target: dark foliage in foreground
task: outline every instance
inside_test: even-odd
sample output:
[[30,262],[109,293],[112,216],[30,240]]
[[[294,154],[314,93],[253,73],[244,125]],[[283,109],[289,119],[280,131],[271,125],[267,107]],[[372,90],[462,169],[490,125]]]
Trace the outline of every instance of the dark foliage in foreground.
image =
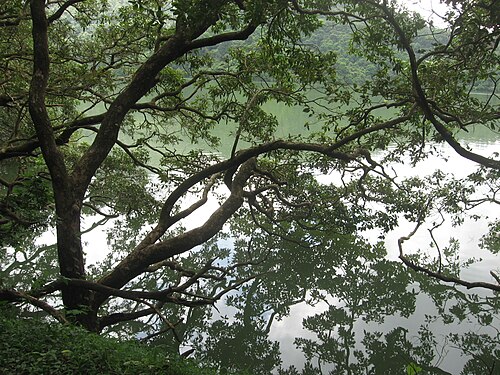
[[39,375],[44,374],[58,375],[63,374],[97,374],[101,375],[128,374],[138,375],[143,374],[181,375],[216,374],[212,370],[201,369],[194,363],[186,359],[169,357],[165,353],[161,347],[152,348],[133,341],[123,342],[103,337],[96,334],[90,334],[82,328],[58,324],[48,324],[35,319],[18,319],[1,314],[0,319],[0,374],[11,374],[22,375],[35,374]]

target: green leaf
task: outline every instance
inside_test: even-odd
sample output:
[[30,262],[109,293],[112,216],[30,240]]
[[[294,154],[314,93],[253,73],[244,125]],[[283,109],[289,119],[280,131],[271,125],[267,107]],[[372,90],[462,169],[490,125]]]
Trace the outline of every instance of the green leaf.
[[422,371],[422,368],[417,365],[416,364],[412,362],[407,367],[407,375],[413,375],[417,374]]

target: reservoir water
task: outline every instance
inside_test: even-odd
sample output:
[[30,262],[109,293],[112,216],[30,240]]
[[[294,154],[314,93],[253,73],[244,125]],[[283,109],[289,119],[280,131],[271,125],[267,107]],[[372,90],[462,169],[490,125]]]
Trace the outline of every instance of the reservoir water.
[[[410,270],[399,260],[398,238],[408,235],[415,226],[401,217],[396,228],[383,236],[375,230],[364,232],[357,237],[332,234],[324,240],[326,245],[310,251],[291,246],[274,239],[254,238],[271,255],[260,265],[262,274],[226,296],[215,306],[196,312],[192,309],[173,309],[167,315],[178,318],[177,335],[183,339],[179,350],[194,349],[193,356],[220,369],[221,373],[245,370],[250,374],[459,374],[500,374],[499,294],[485,289],[471,289],[444,283]],[[426,223],[404,246],[409,254],[421,253],[434,258],[438,250],[447,254],[450,265],[476,259],[469,267],[462,266],[459,276],[465,280],[495,283],[489,271],[500,272],[499,249],[486,250],[477,245],[488,230],[488,223],[498,219],[498,204],[491,203],[478,206],[475,212],[483,217],[468,217],[458,226],[451,226],[451,217],[436,215],[435,221]],[[414,166],[400,164],[391,166],[399,178],[429,175],[439,168],[458,179],[464,179],[477,168],[475,164],[456,155],[445,144],[431,144],[436,150],[435,155]],[[489,156],[500,151],[500,139],[495,132],[476,132],[465,133],[460,140],[482,155]],[[286,125],[307,122],[307,115],[300,111],[278,107],[272,109],[281,125],[277,137],[303,131]],[[101,261],[107,255],[101,250],[106,241],[105,232],[94,232],[83,235],[88,264]],[[218,264],[224,265],[248,244],[248,237],[236,237],[229,235],[211,246],[227,248],[226,257],[218,260]],[[198,226],[217,206],[217,200],[212,196],[207,204],[183,225],[187,229]],[[325,184],[335,181],[336,176],[318,173],[317,180]],[[157,339],[158,344],[173,341],[173,335],[169,334]],[[221,154],[228,156],[232,146],[231,142],[221,147]],[[196,248],[188,255],[195,258],[200,249]],[[88,227],[94,218],[87,217],[85,221]],[[434,228],[442,218],[444,223]]]
[[[292,252],[277,259],[270,267],[275,271],[272,276],[259,278],[218,304],[213,313],[210,327],[193,328],[186,347],[195,348],[198,357],[223,369],[246,369],[253,374],[417,374],[500,374],[499,298],[495,292],[446,284],[415,273],[405,267],[399,259],[397,239],[410,233],[414,226],[402,218],[396,229],[384,236],[378,252],[358,244],[348,248],[341,262],[337,252],[325,248],[320,254],[299,254]],[[430,236],[431,222],[421,229],[404,247],[410,252],[419,251],[433,257],[436,251],[433,240],[443,249],[452,237],[458,246],[456,255],[462,262],[476,257],[476,262],[462,269],[460,276],[467,281],[495,282],[490,273],[500,271],[498,248],[495,254],[479,247],[480,238],[488,231],[488,221],[498,219],[498,204],[480,206],[477,211],[489,219],[466,218],[459,227],[452,227],[449,216]],[[477,167],[473,163],[453,156],[451,151],[444,151],[450,158],[431,158],[409,170],[399,172],[400,176],[426,175],[441,167],[457,178],[464,178]],[[500,150],[500,141],[492,139],[473,140],[468,145],[485,156]],[[376,232],[364,233],[368,244],[380,241]],[[328,182],[332,176],[317,176],[321,181]]]

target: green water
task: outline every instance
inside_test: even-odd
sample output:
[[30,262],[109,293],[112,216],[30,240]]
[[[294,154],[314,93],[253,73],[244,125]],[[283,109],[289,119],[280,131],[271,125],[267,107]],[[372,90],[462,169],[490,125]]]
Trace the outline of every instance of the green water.
[[[179,153],[183,153],[198,149],[208,152],[218,154],[224,157],[229,157],[233,146],[238,125],[232,121],[221,120],[209,130],[210,134],[220,139],[220,143],[214,147],[209,145],[203,140],[192,140],[174,120],[163,123],[163,132],[179,136],[179,142],[175,144],[168,144],[152,141],[152,144],[160,149],[169,149]],[[321,132],[325,120],[321,119],[309,112],[304,112],[302,107],[285,105],[274,101],[270,101],[261,106],[264,111],[271,114],[275,117],[278,124],[271,139],[285,139],[296,136],[306,136],[312,133]],[[500,137],[500,133],[482,125],[478,125],[465,130],[461,130],[456,133],[457,139],[464,143],[486,144],[497,141]],[[335,103],[328,104],[323,100],[318,105],[312,104],[312,108],[318,114],[325,113],[324,106],[338,113],[345,111],[346,107]],[[382,119],[389,119],[397,115],[394,109],[381,108],[372,113]],[[138,137],[122,134],[119,138],[128,144]],[[241,139],[238,143],[238,149],[250,146],[247,142]],[[143,118],[141,114],[132,114],[134,119],[139,125]],[[152,162],[157,164],[159,159],[158,155],[151,153]],[[317,98],[317,93],[309,93],[309,99]],[[489,103],[496,106],[500,103],[499,99],[494,99],[495,103]],[[137,125],[139,136],[146,136],[140,132],[141,126]],[[346,124],[347,120],[343,118],[339,123]],[[476,95],[481,98],[481,94]]]
[[[275,255],[267,265],[273,272],[260,276],[232,296],[241,296],[237,310],[223,301],[218,304],[209,323],[191,329],[192,337],[186,337],[186,348],[196,348],[195,354],[206,363],[212,363],[224,370],[246,369],[250,375],[277,373],[280,367],[282,375],[323,374],[460,374],[463,369],[465,374],[500,374],[499,298],[491,292],[476,292],[432,282],[423,278],[414,279],[411,273],[398,261],[395,246],[398,237],[408,233],[409,228],[403,225],[384,239],[385,251],[373,254],[369,247],[376,241],[376,235],[363,244],[342,243],[313,252],[299,251],[277,241]],[[476,244],[486,229],[487,222],[470,220],[442,236],[454,235],[464,246],[464,255],[469,256],[477,254],[486,260],[463,273],[467,279],[489,281],[488,271],[500,268],[500,261],[496,255],[483,252]],[[276,139],[307,134],[306,123],[312,130],[321,128],[321,122],[315,121],[299,108],[269,102],[263,108],[276,116],[279,126],[274,135]],[[460,141],[485,155],[500,151],[500,135],[483,127],[459,134]],[[232,123],[219,123],[213,133],[221,138],[222,144],[217,150],[222,156],[229,157],[237,127]],[[473,166],[459,157],[450,157],[450,162],[439,165],[457,174]],[[179,153],[199,147],[208,153],[217,151],[203,143],[194,146],[185,138],[173,148]],[[415,175],[428,174],[441,160],[431,158],[423,165],[418,165],[410,171]],[[495,207],[488,207],[490,217],[499,217]],[[120,139],[129,144],[134,138],[122,134]],[[232,248],[236,238],[220,244]],[[152,163],[159,163],[159,156],[151,152]],[[168,131],[179,132],[177,125],[172,123]],[[428,246],[428,238],[413,246]],[[155,143],[156,147],[163,148],[162,143]]]
[[[235,314],[234,304],[219,303],[210,328],[193,329],[195,333],[187,347],[195,347],[199,358],[227,370],[246,369],[252,374],[279,373],[284,375],[313,374],[459,374],[500,374],[499,300],[493,292],[452,287],[412,273],[397,258],[397,239],[411,231],[411,227],[403,224],[383,239],[386,251],[369,258],[366,253],[367,248],[350,248],[343,250],[349,259],[339,264],[339,253],[328,247],[319,255],[293,251],[283,244],[275,243],[280,253],[270,267],[278,272],[258,278],[240,292],[240,303]],[[445,227],[441,232],[441,239],[447,241],[451,235],[462,244],[461,253],[464,259],[472,256],[483,257],[483,261],[462,272],[464,279],[492,282],[488,271],[500,268],[498,256],[482,250],[476,245],[487,229],[487,221],[467,220],[460,228]],[[307,134],[306,123],[313,129],[321,126],[321,122],[311,123],[311,118],[301,110],[270,102],[264,108],[275,115],[280,125],[275,134],[276,138]],[[449,157],[447,162],[433,156],[407,173],[418,176],[430,173],[438,167],[461,176],[467,171],[472,172],[476,165],[459,157],[444,143],[439,148]],[[500,151],[500,135],[482,125],[457,134],[461,143],[485,156]],[[224,141],[221,154],[229,156],[235,127],[227,123],[219,134]],[[413,243],[412,247],[429,249],[429,240],[428,236]],[[498,217],[497,207],[490,205],[481,209],[492,218]],[[377,242],[376,235],[367,242]]]

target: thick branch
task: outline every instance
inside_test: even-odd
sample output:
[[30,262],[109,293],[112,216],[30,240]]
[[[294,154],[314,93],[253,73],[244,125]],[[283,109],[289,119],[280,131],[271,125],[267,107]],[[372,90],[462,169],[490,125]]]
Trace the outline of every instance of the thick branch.
[[198,40],[190,40],[198,37],[211,25],[207,22],[195,30],[188,36],[182,27],[177,27],[176,32],[136,71],[130,83],[114,101],[110,106],[101,124],[100,130],[91,146],[76,165],[73,175],[76,185],[77,192],[82,198],[94,174],[116,142],[119,130],[125,116],[135,103],[157,84],[157,76],[163,68],[188,52],[195,49],[237,39],[246,39],[255,29],[257,25],[251,24],[241,31],[222,34]]
[[[55,141],[58,146],[68,143],[71,136],[74,132],[82,128],[84,128],[90,125],[95,125],[100,123],[104,117],[104,113],[75,120],[69,123],[53,128],[53,131],[57,132],[63,129],[60,135],[56,137]],[[34,136],[32,139],[21,140],[12,142],[13,143],[20,143],[15,145],[6,147],[0,150],[0,160],[2,160],[20,156],[31,156],[35,150],[40,147],[40,140]]]
[[68,322],[62,313],[58,311],[51,306],[47,303],[28,294],[21,292],[13,290],[0,290],[0,300],[4,301],[15,302],[20,302],[25,301],[32,305],[41,309],[46,312],[53,317],[59,322],[64,324],[68,324]]
[[84,0],[69,0],[63,4],[55,13],[48,18],[48,22],[49,24],[55,21],[61,17],[66,10],[66,9],[75,4],[81,2],[86,1]]
[[49,76],[49,65],[50,67],[48,40],[48,26],[45,11],[45,0],[31,0],[31,13],[33,25],[32,33],[33,37],[34,56],[33,73],[29,94],[29,111],[31,115],[41,147],[44,159],[50,171],[53,183],[58,186],[66,185],[68,181],[68,177],[62,154],[59,151],[56,143],[45,103],[46,90]]
[[143,248],[139,247],[117,265],[112,272],[98,281],[104,285],[119,288],[125,285],[129,281],[143,272],[152,264],[160,262],[171,257],[185,252],[200,244],[204,243],[218,233],[226,222],[240,207],[243,203],[243,188],[246,182],[250,178],[255,166],[255,160],[251,160],[243,164],[235,178],[233,184],[233,188],[230,195],[226,200],[207,220],[202,226],[186,232],[180,235],[150,246]]
[[218,173],[234,169],[235,170],[242,164],[254,157],[276,150],[284,149],[316,152],[332,158],[342,160],[348,162],[353,158],[345,153],[334,151],[337,146],[338,142],[329,146],[325,145],[312,143],[290,142],[282,140],[267,143],[237,152],[233,158],[229,159],[207,167],[186,179],[172,192],[165,202],[162,208],[157,226],[145,237],[137,247],[137,251],[153,244],[159,239],[172,224],[174,218],[170,215],[177,201],[192,187],[205,179]]
[[123,322],[134,320],[139,318],[151,315],[155,313],[155,310],[151,308],[140,310],[132,312],[124,313],[116,313],[112,314],[102,317],[98,320],[99,326],[99,331],[106,327]]
[[407,53],[410,62],[413,88],[416,99],[419,106],[422,110],[425,116],[432,124],[445,141],[460,155],[470,160],[490,168],[496,169],[500,169],[500,161],[484,157],[475,153],[469,151],[461,146],[461,144],[455,139],[450,131],[437,119],[432,110],[421,83],[418,73],[418,64],[415,53],[410,42],[391,11],[386,5],[382,5],[375,2],[369,1],[373,6],[382,10],[387,20],[394,29]]
[[215,35],[215,36],[199,39],[193,41],[188,44],[188,48],[191,50],[200,48],[204,47],[213,46],[225,42],[235,40],[245,40],[255,31],[259,23],[251,22],[243,29],[238,31]]

